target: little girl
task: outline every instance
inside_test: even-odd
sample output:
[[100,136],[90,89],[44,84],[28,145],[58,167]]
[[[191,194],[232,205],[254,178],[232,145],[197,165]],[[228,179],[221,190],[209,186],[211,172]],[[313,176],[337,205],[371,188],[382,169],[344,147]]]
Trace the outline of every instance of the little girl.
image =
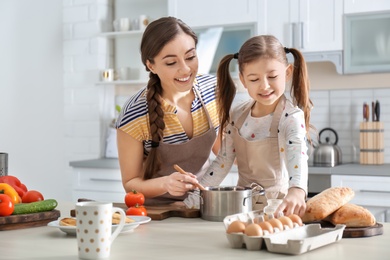
[[[307,141],[309,125],[311,102],[309,98],[309,85],[306,64],[302,55],[299,50],[292,48],[285,48],[275,37],[267,35],[253,37],[245,42],[238,53],[226,55],[220,62],[217,73],[218,99],[221,131],[224,135],[221,149],[217,157],[199,182],[205,186],[215,186],[220,184],[226,176],[235,160],[237,161],[239,176],[237,185],[249,187],[253,182],[261,185],[268,192],[279,193],[279,198],[284,198],[277,211],[282,212],[286,215],[295,214],[302,216],[305,211],[305,199],[307,194],[308,170]],[[240,80],[252,99],[238,105],[231,110],[231,106],[236,92],[236,87],[229,73],[229,66],[232,59],[238,59]],[[253,209],[262,209],[266,204],[265,196],[258,196],[254,201]],[[184,201],[187,207],[193,207],[197,200],[196,195],[192,195]],[[291,80],[291,102],[285,95],[286,84]],[[294,57],[294,65],[288,63],[287,56],[290,52]]]

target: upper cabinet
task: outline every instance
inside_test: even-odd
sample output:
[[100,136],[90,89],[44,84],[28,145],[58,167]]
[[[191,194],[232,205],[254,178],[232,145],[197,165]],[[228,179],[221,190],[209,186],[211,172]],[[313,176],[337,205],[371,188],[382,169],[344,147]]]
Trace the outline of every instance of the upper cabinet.
[[390,1],[386,0],[374,0],[376,1],[368,0],[344,0],[344,12],[345,14],[354,13],[363,13],[368,12],[381,11],[390,10]]
[[264,21],[266,32],[276,36],[285,46],[297,48],[303,52],[336,51],[342,50],[342,29],[343,1],[337,0],[273,0],[267,2],[266,12],[259,10],[265,16]]
[[193,28],[219,26],[224,26],[245,24],[257,22],[257,12],[258,0],[213,0],[214,1],[206,0],[169,0],[168,5],[168,11],[170,15],[180,18],[187,24]]

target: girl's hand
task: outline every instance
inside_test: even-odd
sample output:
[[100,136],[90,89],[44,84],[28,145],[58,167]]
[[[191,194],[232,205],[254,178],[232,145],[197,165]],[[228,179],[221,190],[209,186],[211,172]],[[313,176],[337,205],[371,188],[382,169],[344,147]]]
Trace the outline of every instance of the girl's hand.
[[178,172],[174,172],[166,178],[164,185],[168,193],[172,195],[173,196],[180,196],[184,195],[190,190],[196,189],[195,188],[195,184],[199,182],[196,178],[196,176],[190,173],[187,175],[182,174]]
[[288,190],[288,193],[279,207],[277,211],[278,212],[283,212],[285,216],[288,216],[292,214],[296,214],[303,218],[306,208],[305,195],[305,191],[301,189],[296,187],[293,187]]

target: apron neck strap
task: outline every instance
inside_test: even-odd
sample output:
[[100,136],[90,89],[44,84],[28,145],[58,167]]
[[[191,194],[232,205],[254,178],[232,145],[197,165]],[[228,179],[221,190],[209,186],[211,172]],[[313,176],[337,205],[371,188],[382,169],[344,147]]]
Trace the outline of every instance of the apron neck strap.
[[[270,136],[272,137],[277,136],[278,132],[278,128],[280,119],[282,115],[282,113],[285,107],[286,99],[285,95],[282,95],[280,98],[273,114],[273,117],[270,128]],[[243,114],[239,117],[235,125],[237,128],[241,128],[242,125],[250,112],[252,107],[256,101],[255,101],[248,103],[247,107],[244,108],[244,110]]]

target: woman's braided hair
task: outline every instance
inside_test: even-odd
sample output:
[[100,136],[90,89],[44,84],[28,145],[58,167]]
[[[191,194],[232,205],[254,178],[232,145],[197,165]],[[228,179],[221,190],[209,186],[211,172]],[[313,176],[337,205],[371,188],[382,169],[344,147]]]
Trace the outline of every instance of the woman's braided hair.
[[160,169],[161,161],[157,148],[163,139],[163,130],[165,129],[164,112],[161,107],[162,95],[163,90],[161,84],[160,79],[157,74],[151,73],[145,62],[149,61],[152,64],[154,64],[154,58],[158,55],[165,45],[174,39],[178,34],[183,32],[193,38],[196,46],[197,42],[197,36],[192,30],[192,29],[179,19],[172,17],[163,17],[150,23],[145,30],[141,42],[141,59],[147,71],[149,71],[149,80],[147,86],[147,96],[148,112],[152,145],[152,147],[147,157],[144,167],[143,179],[149,179]]

